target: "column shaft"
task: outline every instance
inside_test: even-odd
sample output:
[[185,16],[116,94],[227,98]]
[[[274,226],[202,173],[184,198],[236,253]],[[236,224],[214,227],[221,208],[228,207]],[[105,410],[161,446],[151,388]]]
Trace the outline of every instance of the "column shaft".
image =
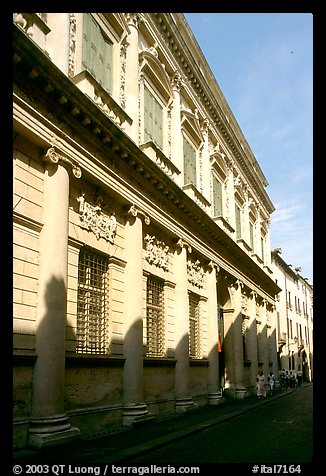
[[209,404],[215,405],[220,403],[222,395],[219,386],[219,363],[218,340],[218,326],[217,303],[216,267],[212,265],[210,273],[207,273],[208,306],[208,358],[209,362],[208,371],[208,380]]
[[78,433],[78,429],[71,429],[64,411],[65,359],[66,307],[68,237],[69,174],[65,167],[59,164],[47,163],[45,171],[44,182],[43,208],[44,212],[43,219],[44,224],[40,236],[40,253],[38,302],[37,309],[36,349],[37,358],[33,374],[32,420],[30,430],[30,444],[40,446],[51,443],[61,438],[67,438],[74,434]]
[[148,413],[146,406],[143,402],[143,276],[142,257],[143,245],[142,220],[137,214],[128,217],[125,228],[125,248],[127,264],[125,270],[125,287],[126,291],[125,300],[125,324],[124,349],[125,363],[123,373],[123,398],[124,402],[123,421],[123,425],[131,425],[137,419],[143,418]]
[[185,412],[188,406],[193,404],[192,400],[189,394],[189,304],[188,291],[187,268],[187,252],[185,247],[181,244],[177,249],[174,257],[176,286],[175,289],[175,310],[176,314],[175,331],[175,356],[177,360],[175,370],[175,385],[176,407],[176,412]]

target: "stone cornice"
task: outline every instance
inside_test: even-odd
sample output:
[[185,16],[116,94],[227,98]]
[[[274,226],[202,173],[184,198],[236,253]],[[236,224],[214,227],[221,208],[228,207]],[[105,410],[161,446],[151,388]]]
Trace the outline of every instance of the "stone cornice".
[[[232,267],[248,277],[268,294],[273,295],[279,292],[279,288],[274,282],[202,209],[198,204],[184,193],[176,183],[163,171],[112,121],[84,94],[49,59],[15,24],[13,28],[14,60],[14,87],[19,95],[23,95],[27,104],[36,109],[45,108],[44,117],[48,117],[49,124],[53,123],[68,135],[80,137],[81,147],[85,144],[92,150],[99,151],[97,164],[101,164],[125,187],[129,184],[134,189],[137,183],[143,190],[146,184],[149,193],[148,203],[157,203],[165,214],[175,220],[185,229],[193,229],[200,240],[208,245],[218,254],[223,250],[222,257]],[[89,121],[83,121],[86,116]],[[51,88],[46,87],[51,83]],[[64,95],[65,101],[61,100]]]

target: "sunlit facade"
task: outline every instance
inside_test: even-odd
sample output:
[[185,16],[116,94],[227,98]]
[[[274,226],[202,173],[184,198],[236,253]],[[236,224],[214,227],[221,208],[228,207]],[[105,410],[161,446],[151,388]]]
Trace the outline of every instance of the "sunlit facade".
[[291,371],[295,374],[301,369],[304,381],[311,381],[313,378],[313,287],[306,279],[302,277],[302,271],[300,267],[293,268],[292,264],[287,264],[281,256],[282,252],[281,248],[276,248],[272,253],[272,266],[275,279],[282,290],[277,296],[276,303],[277,335],[279,368]]
[[161,415],[185,412],[199,405],[219,405],[224,397],[243,398],[255,390],[257,370],[278,372],[275,297],[281,288],[276,284],[271,266],[269,223],[274,207],[266,191],[267,182],[182,13],[16,13],[13,26],[14,64],[13,147],[14,171],[14,443],[16,447],[50,445],[116,425],[128,425]]

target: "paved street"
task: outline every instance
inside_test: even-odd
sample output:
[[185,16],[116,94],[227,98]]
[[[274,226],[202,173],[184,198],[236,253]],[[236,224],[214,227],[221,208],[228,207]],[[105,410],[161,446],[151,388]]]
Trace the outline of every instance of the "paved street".
[[313,431],[312,414],[312,386],[307,386],[279,399],[273,401],[256,409],[227,420],[193,435],[187,437],[137,458],[129,460],[129,464],[156,464],[205,463],[274,463],[279,464],[290,463],[295,464],[312,462],[312,435]]
[[253,463],[298,464],[312,462],[312,435],[313,431],[312,406],[313,385],[309,384],[297,390],[277,391],[274,396],[260,402],[254,396],[241,401],[229,401],[219,407],[207,407],[183,416],[162,422],[148,424],[141,427],[104,435],[100,438],[84,439],[63,446],[45,449],[40,451],[30,450],[16,453],[13,460],[18,463],[44,463],[51,464],[71,463],[80,464],[115,463],[131,465],[161,464],[224,463]]

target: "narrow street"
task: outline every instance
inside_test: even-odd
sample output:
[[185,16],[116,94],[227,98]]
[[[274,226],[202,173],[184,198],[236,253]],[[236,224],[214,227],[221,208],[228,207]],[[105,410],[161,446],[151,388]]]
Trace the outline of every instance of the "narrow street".
[[153,463],[158,464],[227,463],[255,463],[295,464],[312,462],[313,444],[313,386],[309,385],[273,401],[266,405],[260,406],[253,410],[222,422],[209,428],[139,457],[128,461],[128,464],[144,465]]

